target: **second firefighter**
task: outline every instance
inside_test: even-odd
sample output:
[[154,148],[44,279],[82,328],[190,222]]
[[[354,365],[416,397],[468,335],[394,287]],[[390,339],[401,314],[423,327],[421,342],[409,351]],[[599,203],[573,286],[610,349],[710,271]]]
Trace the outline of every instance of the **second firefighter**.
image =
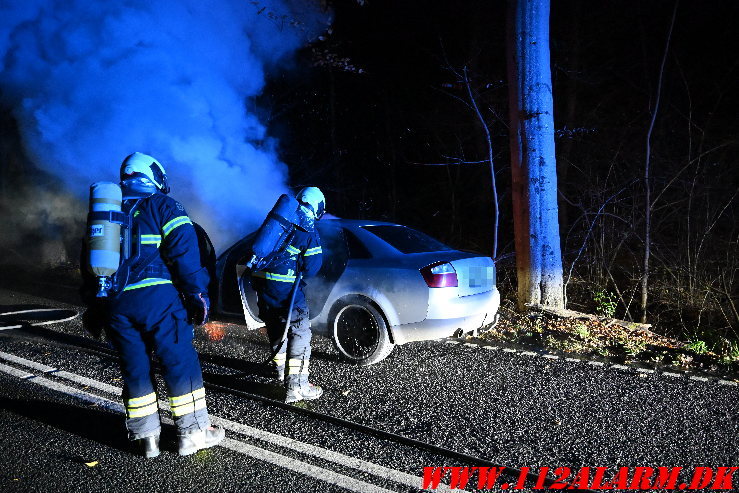
[[[271,364],[275,377],[284,381],[286,392],[286,402],[317,399],[322,395],[323,389],[308,382],[311,347],[311,333],[309,312],[303,288],[306,283],[301,279],[313,276],[319,271],[322,263],[322,250],[319,235],[314,224],[325,212],[325,198],[318,187],[306,187],[295,196],[299,203],[299,225],[293,229],[286,240],[282,252],[252,274],[252,284],[258,295],[259,318],[265,323],[274,356]],[[283,337],[288,317],[290,321],[286,341]],[[294,290],[294,302],[290,312],[290,303]]]

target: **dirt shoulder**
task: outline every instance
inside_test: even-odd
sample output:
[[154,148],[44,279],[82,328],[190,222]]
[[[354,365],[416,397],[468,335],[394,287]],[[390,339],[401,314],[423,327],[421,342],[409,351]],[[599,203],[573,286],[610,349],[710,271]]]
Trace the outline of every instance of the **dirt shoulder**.
[[569,354],[592,359],[668,370],[689,371],[739,381],[739,355],[719,355],[708,350],[704,345],[680,341],[656,334],[640,324],[633,324],[615,319],[574,312],[564,316],[537,310],[522,314],[515,310],[510,302],[504,302],[500,310],[500,319],[496,325],[486,327],[479,336],[482,341],[503,343],[560,354]]

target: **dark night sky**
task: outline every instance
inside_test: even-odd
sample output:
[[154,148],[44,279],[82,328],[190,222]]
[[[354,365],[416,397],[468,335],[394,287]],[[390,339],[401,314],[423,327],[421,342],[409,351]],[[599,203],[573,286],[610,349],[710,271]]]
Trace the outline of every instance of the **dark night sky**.
[[[452,96],[464,97],[464,88],[452,71],[467,66],[492,130],[504,217],[503,245],[510,250],[508,188],[507,94],[505,60],[505,2],[427,2],[370,0],[364,7],[351,2],[336,2],[333,35],[316,46],[346,58],[364,73],[321,67],[274,81],[265,97],[275,104],[271,128],[282,138],[282,153],[295,183],[317,183],[327,188],[331,208],[342,215],[387,218],[415,225],[461,247],[487,249],[490,245],[491,206],[489,171],[485,164],[429,167],[415,163],[449,163],[449,157],[477,161],[485,158],[486,150],[479,127],[470,110]],[[604,173],[615,161],[620,183],[641,173],[650,105],[655,93],[659,68],[674,3],[670,1],[552,1],[551,41],[556,127],[581,130],[558,138],[558,162],[565,171],[559,187],[569,200],[577,202],[580,191],[606,179]],[[699,132],[705,133],[708,144],[730,139],[737,122],[737,100],[732,90],[739,74],[735,23],[739,5],[729,1],[684,1],[680,4],[665,75],[662,104],[653,141],[658,181],[660,159],[673,163],[686,159],[689,112],[695,149]],[[735,148],[720,157],[733,160]]]

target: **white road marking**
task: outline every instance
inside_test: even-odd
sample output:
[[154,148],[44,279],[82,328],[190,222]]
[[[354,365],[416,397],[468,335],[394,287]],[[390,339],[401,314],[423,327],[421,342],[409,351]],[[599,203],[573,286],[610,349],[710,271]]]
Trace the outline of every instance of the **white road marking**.
[[3,364],[0,364],[0,371],[4,372],[17,377],[21,379],[26,379],[35,377],[35,375]]
[[43,309],[31,309],[15,311],[6,312],[0,313],[0,316],[5,316],[23,314],[30,313],[45,312],[62,311],[66,310],[62,308],[45,308]]
[[122,388],[114,386],[101,382],[79,375],[63,371],[57,371],[52,373],[54,376],[76,382],[85,386],[96,389],[118,396],[122,396]]
[[[502,349],[505,352],[529,356],[538,356],[540,354],[532,351],[527,351],[504,347],[466,343],[449,340],[444,341],[449,344],[462,344],[466,346],[474,346],[493,351]],[[559,359],[569,362],[586,362],[590,365],[605,368],[607,365],[603,362],[591,360],[547,354],[541,354],[543,358],[554,360]],[[622,370],[627,370],[634,368],[638,376],[645,377],[649,374],[655,374],[658,372],[654,369],[640,368],[617,364],[613,364],[608,368]],[[710,382],[711,378],[695,376],[685,375],[678,373],[663,371],[658,374],[678,378],[686,376],[691,380],[705,382]],[[730,386],[738,386],[739,383],[718,378],[714,380],[720,384]]]
[[118,396],[122,396],[122,388],[110,385],[79,375],[60,370],[52,367],[5,352],[0,352],[0,359],[4,359],[11,362],[49,374],[53,374],[58,377],[65,379]]
[[46,373],[56,371],[56,368],[23,358],[17,356],[9,353],[4,352],[0,352],[0,358],[4,359],[11,362],[36,370]]
[[43,377],[32,375],[29,377],[23,377],[19,375],[22,371],[4,364],[0,364],[0,371],[26,380],[45,387],[65,394],[76,398],[85,402],[91,403],[118,413],[125,413],[124,406],[120,403],[101,397],[86,392]]
[[[422,484],[422,478],[319,447],[212,415],[211,421],[230,431],[257,439],[354,469],[416,488]],[[226,448],[284,467],[295,470],[325,481],[328,476],[330,482],[354,491],[390,491],[346,476],[237,441],[227,439],[222,443]],[[0,363],[0,371],[25,379],[31,379],[38,384],[78,398],[86,402],[102,404],[107,408],[125,414],[123,406],[119,403],[65,385],[43,377],[39,377]],[[57,370],[52,367],[8,353],[0,352],[0,358],[21,365],[118,396],[122,394],[123,389],[76,374]],[[362,489],[356,490],[347,486],[357,481],[362,482]],[[159,399],[159,408],[169,409],[169,403]],[[450,491],[448,485],[440,484],[438,489],[442,491]],[[164,418],[163,421],[173,425],[171,419]]]
[[[352,491],[363,492],[390,492],[392,491],[353,478],[294,459],[288,458],[266,450],[230,439],[226,439],[221,443],[224,447],[243,454],[284,467],[317,479],[334,484]],[[0,363],[0,371],[21,378],[50,389],[102,407],[121,414],[126,414],[122,404],[60,383],[44,377],[27,378],[28,373]],[[172,424],[172,420],[165,418],[164,423]],[[419,477],[416,486],[421,483]]]
[[[286,437],[268,432],[246,425],[225,419],[212,416],[213,422],[231,431],[248,436],[305,454],[314,456],[337,464],[364,472],[368,472],[377,476],[387,478],[399,483],[407,485],[417,489],[422,482],[422,478],[405,473],[323,448],[315,446]],[[442,491],[449,490],[440,485]]]
[[[268,462],[287,469],[296,471],[323,481],[334,484],[352,491],[363,492],[386,492],[391,493],[393,491],[319,467],[241,442],[231,439],[224,439],[221,445],[234,451],[251,456],[257,459]],[[421,481],[419,477],[419,482],[413,486],[419,487]]]

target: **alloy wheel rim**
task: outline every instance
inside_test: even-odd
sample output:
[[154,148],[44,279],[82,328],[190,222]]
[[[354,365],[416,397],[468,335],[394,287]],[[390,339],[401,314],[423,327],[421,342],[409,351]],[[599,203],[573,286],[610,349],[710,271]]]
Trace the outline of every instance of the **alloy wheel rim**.
[[366,358],[374,352],[380,341],[378,324],[372,313],[364,307],[359,305],[347,305],[337,313],[334,324],[335,338],[341,351],[351,358],[359,360]]

